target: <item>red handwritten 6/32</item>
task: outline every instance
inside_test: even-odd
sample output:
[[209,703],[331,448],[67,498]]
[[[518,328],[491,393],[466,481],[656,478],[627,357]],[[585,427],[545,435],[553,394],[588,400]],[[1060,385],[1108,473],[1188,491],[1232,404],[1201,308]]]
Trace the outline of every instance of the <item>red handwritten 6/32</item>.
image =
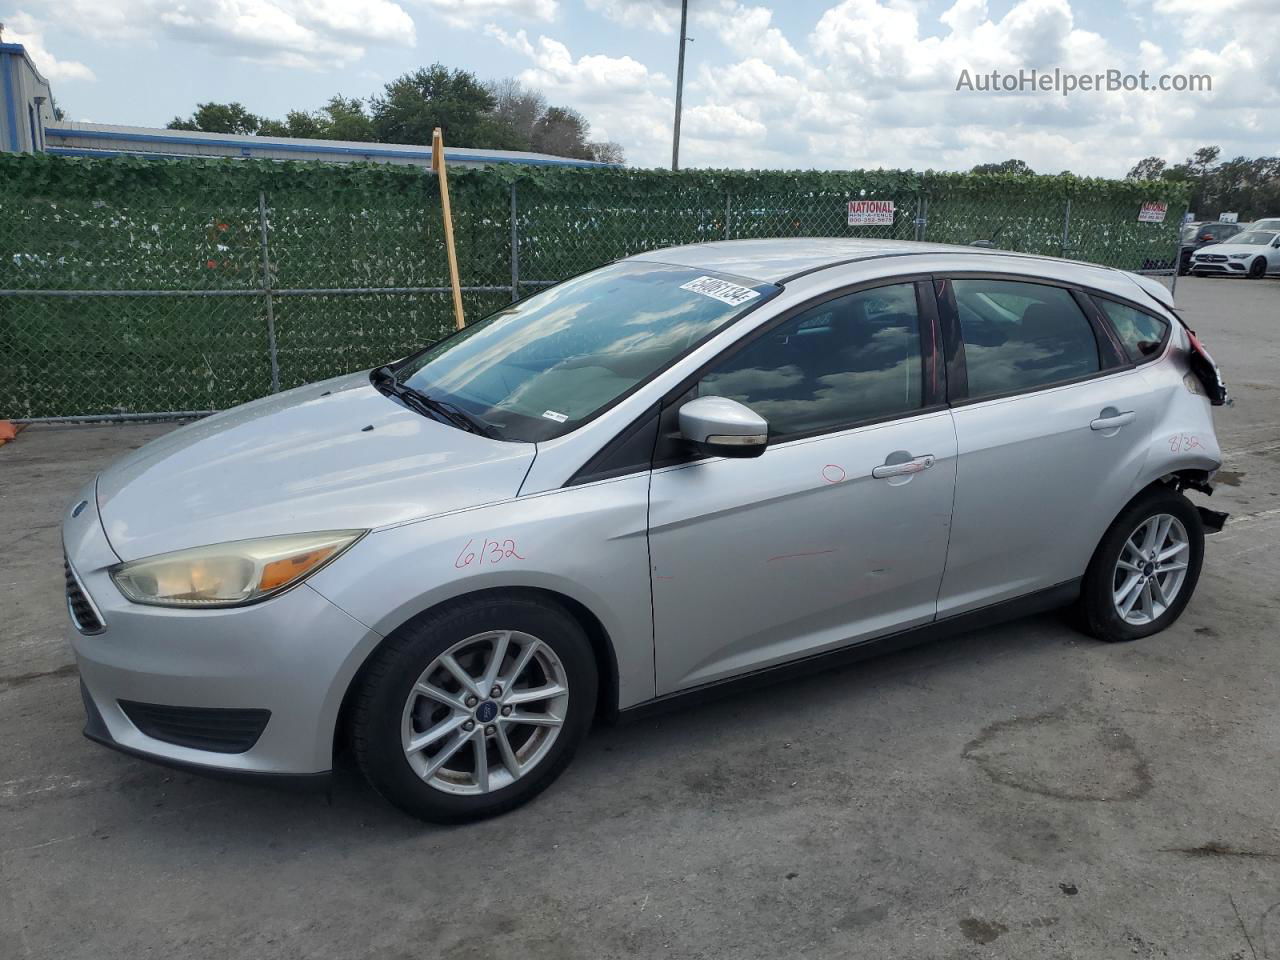
[[479,548],[474,548],[474,537],[464,546],[455,560],[454,568],[461,569],[472,566],[495,565],[505,560],[514,559],[527,559],[518,553],[515,541],[511,539],[495,540],[485,538]]

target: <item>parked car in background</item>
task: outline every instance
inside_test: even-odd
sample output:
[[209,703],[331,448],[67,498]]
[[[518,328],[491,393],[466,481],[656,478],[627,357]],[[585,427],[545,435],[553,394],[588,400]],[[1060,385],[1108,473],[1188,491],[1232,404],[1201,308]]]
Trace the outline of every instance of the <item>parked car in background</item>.
[[1280,217],[1274,218],[1266,218],[1244,225],[1244,230],[1267,230],[1280,232]]
[[1241,231],[1241,226],[1236,223],[1207,222],[1195,222],[1184,225],[1182,229],[1179,262],[1179,274],[1184,275],[1190,272],[1192,256],[1195,251],[1207,245],[1222,242]]
[[328,774],[336,742],[350,742],[358,764],[380,794],[415,816],[444,823],[494,815],[529,800],[561,774],[594,720],[824,662],[1072,603],[1089,635],[1121,642],[1156,634],[1177,620],[1197,587],[1205,528],[1220,530],[1224,517],[1191,504],[1185,489],[1207,490],[1222,460],[1210,407],[1227,399],[1215,368],[1157,281],[1104,267],[963,247],[887,240],[779,239],[730,241],[655,250],[599,268],[542,291],[393,364],[264,398],[175,430],[115,463],[86,485],[63,521],[67,598],[90,738],[125,752],[195,771],[274,778]]
[[1280,233],[1266,230],[1250,230],[1231,236],[1227,242],[1203,246],[1192,255],[1191,273],[1196,276],[1225,275],[1258,279],[1268,275],[1280,274]]

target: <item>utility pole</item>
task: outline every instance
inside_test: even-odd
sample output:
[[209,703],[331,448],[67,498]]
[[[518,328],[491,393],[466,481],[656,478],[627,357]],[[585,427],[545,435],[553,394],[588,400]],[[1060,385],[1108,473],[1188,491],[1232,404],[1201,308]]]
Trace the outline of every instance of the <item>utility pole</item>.
[[681,7],[681,15],[675,107],[672,158],[672,172],[679,170],[679,153],[685,49],[687,42],[687,22],[688,0],[682,0]]

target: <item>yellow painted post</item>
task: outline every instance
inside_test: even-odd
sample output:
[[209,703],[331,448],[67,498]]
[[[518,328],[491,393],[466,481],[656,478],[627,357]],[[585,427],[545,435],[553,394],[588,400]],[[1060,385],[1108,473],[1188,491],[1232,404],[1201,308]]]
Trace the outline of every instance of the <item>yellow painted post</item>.
[[441,128],[436,127],[433,133],[432,148],[432,168],[437,174],[441,199],[447,257],[450,274],[456,329],[463,329],[465,322],[454,239],[451,210],[444,153],[444,147]]

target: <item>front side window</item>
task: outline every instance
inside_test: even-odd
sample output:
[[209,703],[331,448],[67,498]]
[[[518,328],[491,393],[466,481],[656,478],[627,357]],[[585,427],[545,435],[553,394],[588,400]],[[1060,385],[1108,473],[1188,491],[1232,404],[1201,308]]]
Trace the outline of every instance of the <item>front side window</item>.
[[965,353],[969,396],[975,398],[1028,390],[1093,374],[1101,369],[1097,342],[1089,322],[1068,289],[1033,283],[980,279],[956,279],[953,284]]
[[922,359],[919,315],[914,284],[906,283],[856,292],[811,308],[759,337],[712,368],[699,383],[698,396],[723,396],[743,403],[768,421],[771,436],[780,438],[842,427],[860,422],[913,412],[922,406]]
[[1160,352],[1172,327],[1166,320],[1129,306],[1095,296],[1095,300],[1107,315],[1123,344],[1130,361],[1139,363],[1155,358]]
[[501,439],[541,441],[567,433],[673,362],[685,352],[780,289],[773,285],[682,266],[631,261],[613,264],[565,282],[493,314],[410,359],[394,371],[400,383],[431,399],[455,405]]

